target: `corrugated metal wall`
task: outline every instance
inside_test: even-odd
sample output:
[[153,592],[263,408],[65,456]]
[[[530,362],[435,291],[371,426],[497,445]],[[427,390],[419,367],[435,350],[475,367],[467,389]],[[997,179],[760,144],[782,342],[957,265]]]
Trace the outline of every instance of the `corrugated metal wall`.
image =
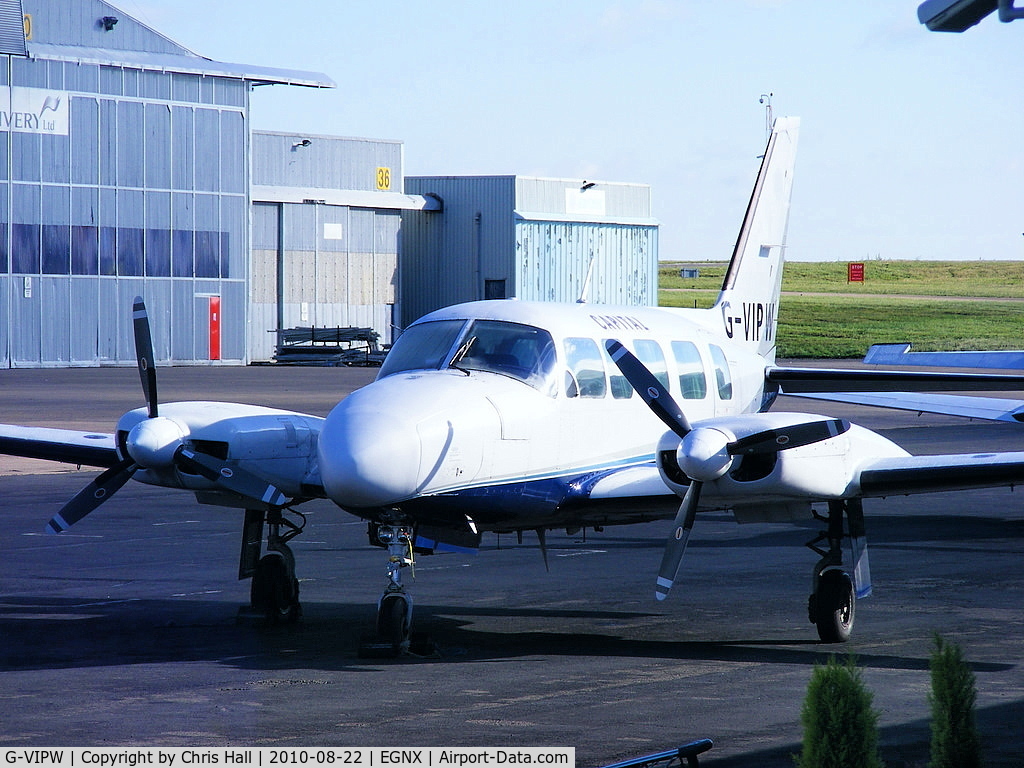
[[570,222],[521,221],[516,225],[517,297],[524,300],[575,302],[581,296],[588,272],[592,269],[587,301],[591,303],[650,306],[657,305],[657,228],[652,226],[635,226]]
[[484,298],[484,286],[486,280],[506,280],[507,297],[515,296],[514,239],[515,176],[497,176],[493,177],[408,177],[405,181],[407,192],[413,194],[437,194],[444,202],[443,213],[406,212],[403,216],[401,279],[402,326],[407,325],[428,312],[441,307]]
[[[209,296],[221,296],[221,359],[237,362],[245,361],[246,277],[248,242],[248,87],[242,79],[148,71],[118,66],[0,56],[0,85],[13,99],[35,99],[37,113],[51,119],[53,126],[30,123],[0,132],[0,310],[5,328],[0,334],[0,365],[22,367],[135,363],[130,317],[132,297],[143,294],[150,308],[156,356],[160,362],[193,363],[209,358]],[[186,50],[99,0],[57,4],[25,0],[25,11],[34,15],[34,39],[59,44],[119,47],[179,54]],[[115,35],[95,25],[102,15],[119,16]]]
[[249,347],[251,360],[269,360],[273,357],[277,327],[371,327],[380,335],[380,343],[390,343],[397,295],[400,215],[396,210],[317,203],[317,190],[379,190],[378,169],[386,168],[395,188],[401,189],[402,145],[398,142],[261,132],[252,133],[253,179],[256,185],[305,190],[307,202],[257,202],[253,204],[252,229],[253,237],[249,295],[250,301]]
[[[518,211],[585,216],[583,210],[590,210],[595,221],[626,218],[649,219],[651,215],[651,189],[647,185],[612,182],[595,182],[583,191],[584,182],[575,180],[516,177],[516,206]],[[595,202],[588,202],[587,198],[596,198]]]
[[400,192],[403,148],[402,142],[397,141],[261,131],[257,131],[252,135],[253,185],[307,187],[340,190],[378,190],[377,168],[389,168],[394,189]]
[[[121,10],[101,0],[76,0],[72,2],[61,2],[57,8],[52,0],[22,0],[23,11],[31,16],[32,39],[39,42],[119,50],[144,51],[159,53],[190,53],[185,48],[147,26],[129,17]],[[112,30],[106,31],[100,20],[106,16],[117,18],[118,22]]]
[[603,182],[583,190],[581,181],[507,176],[490,177],[407,177],[406,192],[418,194],[435,193],[445,201],[442,215],[408,211],[403,216],[402,261],[402,288],[403,326],[438,307],[484,298],[489,288],[509,298],[569,302],[579,299],[591,262],[594,266],[588,301],[596,303],[635,305],[657,305],[658,228],[651,216],[651,195],[649,186]]

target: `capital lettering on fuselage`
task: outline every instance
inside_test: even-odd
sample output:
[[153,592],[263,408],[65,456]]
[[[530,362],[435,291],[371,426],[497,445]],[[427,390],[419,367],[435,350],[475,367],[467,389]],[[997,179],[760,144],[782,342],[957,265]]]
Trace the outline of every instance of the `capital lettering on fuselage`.
[[775,302],[742,302],[737,313],[728,302],[723,305],[723,319],[726,335],[730,338],[736,338],[742,328],[742,338],[746,341],[769,341],[773,340],[776,325],[775,321],[777,309]]
[[590,317],[602,330],[638,330],[649,331],[650,329],[635,317],[618,315],[597,315],[591,314]]

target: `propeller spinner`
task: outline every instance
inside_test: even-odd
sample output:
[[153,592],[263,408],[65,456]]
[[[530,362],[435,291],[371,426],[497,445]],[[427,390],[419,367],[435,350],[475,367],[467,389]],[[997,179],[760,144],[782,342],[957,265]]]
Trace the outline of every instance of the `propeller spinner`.
[[137,363],[149,417],[137,424],[128,435],[125,446],[127,457],[102,473],[67,503],[47,524],[46,531],[55,534],[64,531],[90,513],[122,487],[140,469],[159,469],[174,468],[187,473],[203,476],[220,488],[243,497],[255,506],[283,506],[288,498],[275,486],[250,473],[217,458],[186,447],[187,436],[177,422],[159,415],[155,359],[147,309],[142,297],[135,297],[133,305],[133,329]]
[[674,520],[659,569],[656,584],[656,598],[661,601],[666,598],[676,579],[695,519],[703,483],[719,478],[731,468],[734,456],[776,453],[834,437],[850,429],[850,423],[840,419],[824,419],[761,431],[735,440],[714,427],[691,427],[682,411],[666,389],[638,358],[616,340],[607,340],[606,350],[628,382],[650,408],[681,439],[678,451],[679,466],[691,479]]

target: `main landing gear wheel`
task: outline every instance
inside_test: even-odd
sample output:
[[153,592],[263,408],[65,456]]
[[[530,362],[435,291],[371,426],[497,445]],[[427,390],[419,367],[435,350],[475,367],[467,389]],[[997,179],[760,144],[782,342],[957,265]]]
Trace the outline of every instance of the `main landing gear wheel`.
[[272,551],[261,558],[256,567],[251,586],[251,601],[253,606],[264,614],[268,625],[276,625],[296,622],[301,615],[298,580],[294,576],[294,571],[289,569],[285,554],[277,551]]
[[[239,579],[251,577],[250,606],[239,610],[241,620],[262,618],[266,625],[277,625],[297,622],[302,613],[299,601],[299,585],[295,573],[295,557],[286,543],[303,531],[306,517],[293,509],[271,508],[270,510],[246,509],[239,566]],[[261,556],[264,522],[268,528],[266,553]],[[292,522],[284,517],[285,510],[299,517],[299,523]]]
[[[826,523],[826,528],[806,545],[821,556],[813,571],[812,592],[808,604],[809,621],[815,625],[820,639],[823,643],[839,643],[848,641],[852,634],[856,609],[856,597],[859,588],[862,597],[870,594],[870,581],[862,505],[860,499],[830,500],[826,518],[815,513],[815,518]],[[850,540],[853,553],[852,567],[843,566],[843,539]],[[849,531],[845,530],[844,517],[849,521]],[[817,545],[827,540],[827,549]]]
[[810,620],[815,624],[821,641],[825,643],[838,643],[848,641],[852,633],[855,616],[856,599],[853,581],[849,574],[840,570],[828,570],[820,575],[816,592],[810,596],[809,611]]

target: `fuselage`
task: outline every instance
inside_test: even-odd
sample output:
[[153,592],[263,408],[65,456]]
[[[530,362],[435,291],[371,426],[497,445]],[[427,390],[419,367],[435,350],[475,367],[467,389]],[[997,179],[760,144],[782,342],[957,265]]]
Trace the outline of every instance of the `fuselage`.
[[550,521],[552,512],[569,500],[584,504],[588,486],[609,472],[632,466],[653,466],[654,449],[665,428],[638,397],[607,355],[604,341],[615,338],[627,346],[660,378],[691,420],[755,412],[764,406],[765,359],[730,342],[722,331],[717,333],[712,311],[504,301],[461,304],[431,313],[410,326],[394,345],[377,379],[341,402],[325,420],[318,444],[319,468],[326,495],[344,509],[372,518],[390,511],[415,512],[417,517],[451,525],[466,517],[485,530],[529,526],[531,515]]

